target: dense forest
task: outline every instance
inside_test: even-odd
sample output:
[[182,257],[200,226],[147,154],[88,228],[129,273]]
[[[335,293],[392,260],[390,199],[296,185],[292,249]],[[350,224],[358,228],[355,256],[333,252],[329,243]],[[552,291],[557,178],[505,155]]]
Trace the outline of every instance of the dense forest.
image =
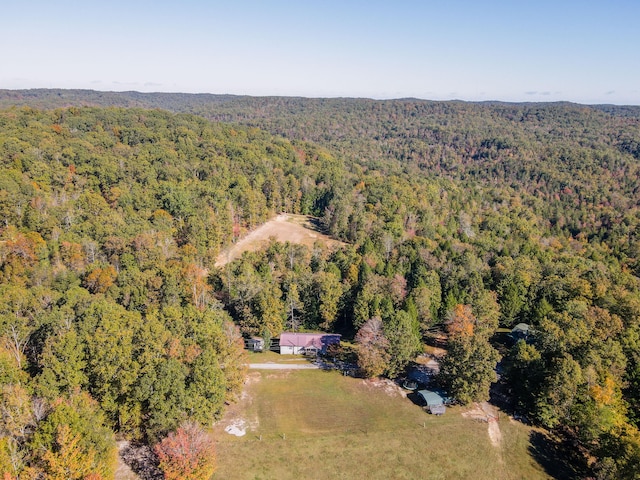
[[[439,381],[462,403],[486,399],[498,375],[514,411],[572,443],[585,473],[600,478],[639,478],[640,450],[640,108],[562,104],[483,104],[405,100],[310,99],[59,91],[1,91],[0,116],[0,366],[1,384],[0,469],[12,478],[111,478],[114,462],[114,435],[155,443],[187,421],[210,424],[239,390],[245,375],[242,336],[275,337],[286,328],[337,331],[350,343],[339,353],[357,359],[364,375],[398,376],[434,332],[445,334],[447,350]],[[220,269],[213,266],[219,251],[279,212],[314,215],[326,232],[348,244],[334,251],[273,242],[263,251],[249,253]],[[531,336],[508,346],[496,344],[496,331],[523,322],[531,325]]]

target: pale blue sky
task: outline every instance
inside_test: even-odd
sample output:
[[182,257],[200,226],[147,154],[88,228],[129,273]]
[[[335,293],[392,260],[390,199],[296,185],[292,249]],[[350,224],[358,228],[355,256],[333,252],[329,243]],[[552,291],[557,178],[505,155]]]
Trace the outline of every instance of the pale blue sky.
[[354,97],[529,101],[572,101],[582,103],[640,104],[640,0],[576,1],[477,0],[367,1],[354,0],[200,1],[138,1],[3,0],[0,12],[0,88],[83,88],[119,91],[123,90],[321,97],[350,96]]

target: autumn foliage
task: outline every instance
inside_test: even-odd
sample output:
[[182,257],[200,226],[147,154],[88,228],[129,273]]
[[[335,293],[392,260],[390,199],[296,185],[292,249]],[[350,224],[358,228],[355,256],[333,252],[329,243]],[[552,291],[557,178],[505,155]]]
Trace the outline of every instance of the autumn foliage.
[[197,423],[185,422],[176,431],[172,432],[155,446],[154,450],[159,460],[159,465],[165,476],[165,480],[202,480],[210,478],[216,469],[214,441]]
[[109,265],[103,268],[97,267],[88,274],[85,280],[85,284],[89,291],[93,293],[104,293],[113,285],[117,275],[115,268],[111,265]]
[[384,373],[389,360],[389,356],[388,352],[389,342],[384,333],[381,318],[375,317],[368,320],[360,329],[355,337],[358,362],[363,374],[367,377],[371,377],[378,376]]
[[94,449],[90,447],[86,448],[82,447],[80,435],[73,433],[68,425],[59,425],[57,430],[55,450],[46,450],[43,457],[46,467],[47,478],[51,480],[98,480],[103,478],[101,474],[96,471],[96,453]]
[[469,338],[474,335],[474,326],[476,322],[476,319],[472,312],[471,306],[469,305],[457,304],[450,313],[446,321],[447,332],[453,337],[457,336]]
[[[353,343],[364,375],[399,375],[427,337],[448,331],[447,354],[439,366],[447,392],[462,402],[485,400],[496,377],[494,341],[502,343],[504,374],[499,378],[520,412],[535,423],[562,431],[595,466],[584,474],[598,478],[637,478],[640,445],[640,107],[513,104],[335,99],[225,99],[136,94],[131,104],[178,109],[238,123],[233,126],[155,110],[79,107],[41,110],[20,107],[0,111],[0,407],[0,472],[21,478],[38,478],[33,469],[64,473],[70,458],[110,461],[115,442],[108,428],[129,439],[153,438],[174,431],[158,448],[170,478],[202,478],[213,469],[189,448],[181,453],[167,448],[188,438],[188,429],[174,430],[184,417],[208,424],[240,390],[246,369],[237,325],[245,336],[277,337],[286,324],[309,331],[336,330]],[[240,236],[280,212],[315,216],[316,227],[349,245],[331,251],[273,242],[218,269],[214,260]],[[69,95],[40,91],[19,98],[45,105],[75,103]],[[531,334],[508,350],[511,339],[496,327],[511,328],[520,322],[529,325]],[[95,399],[99,410],[75,395],[76,388]],[[0,92],[0,102],[16,103],[13,92]],[[115,101],[115,96],[100,96],[98,103]],[[99,472],[110,479],[110,465]]]

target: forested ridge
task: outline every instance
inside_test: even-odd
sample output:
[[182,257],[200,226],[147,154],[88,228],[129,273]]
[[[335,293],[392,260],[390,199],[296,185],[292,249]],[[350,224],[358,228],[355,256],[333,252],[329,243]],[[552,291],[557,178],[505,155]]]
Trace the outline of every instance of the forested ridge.
[[[229,97],[85,92],[4,92],[0,104],[28,101],[43,109],[12,107],[0,112],[0,207],[4,219],[0,233],[0,309],[3,414],[0,467],[14,476],[56,471],[64,448],[79,448],[90,461],[83,474],[111,475],[113,450],[111,432],[155,442],[187,419],[209,424],[237,392],[244,374],[241,334],[274,337],[288,327],[341,332],[354,345],[341,353],[357,359],[365,375],[398,375],[435,330],[446,334],[448,353],[442,365],[441,383],[461,402],[487,399],[499,357],[502,383],[514,410],[572,442],[583,459],[577,471],[603,478],[639,478],[640,318],[639,210],[640,116],[634,107],[592,107],[567,104],[476,104],[448,102]],[[326,231],[350,245],[336,251],[273,243],[218,270],[212,266],[219,251],[243,234],[281,211],[314,215]],[[496,345],[495,331],[528,322],[535,333],[512,346]],[[127,108],[57,106],[127,102]],[[100,443],[88,426],[103,425]],[[175,114],[141,107],[190,111]]]

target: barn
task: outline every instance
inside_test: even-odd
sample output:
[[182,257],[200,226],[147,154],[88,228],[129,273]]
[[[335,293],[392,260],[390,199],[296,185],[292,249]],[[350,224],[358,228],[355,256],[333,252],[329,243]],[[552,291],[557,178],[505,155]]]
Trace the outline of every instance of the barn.
[[340,343],[341,335],[337,334],[319,333],[310,333],[284,332],[280,335],[280,354],[306,354],[325,353],[328,346],[332,344],[336,344]]

